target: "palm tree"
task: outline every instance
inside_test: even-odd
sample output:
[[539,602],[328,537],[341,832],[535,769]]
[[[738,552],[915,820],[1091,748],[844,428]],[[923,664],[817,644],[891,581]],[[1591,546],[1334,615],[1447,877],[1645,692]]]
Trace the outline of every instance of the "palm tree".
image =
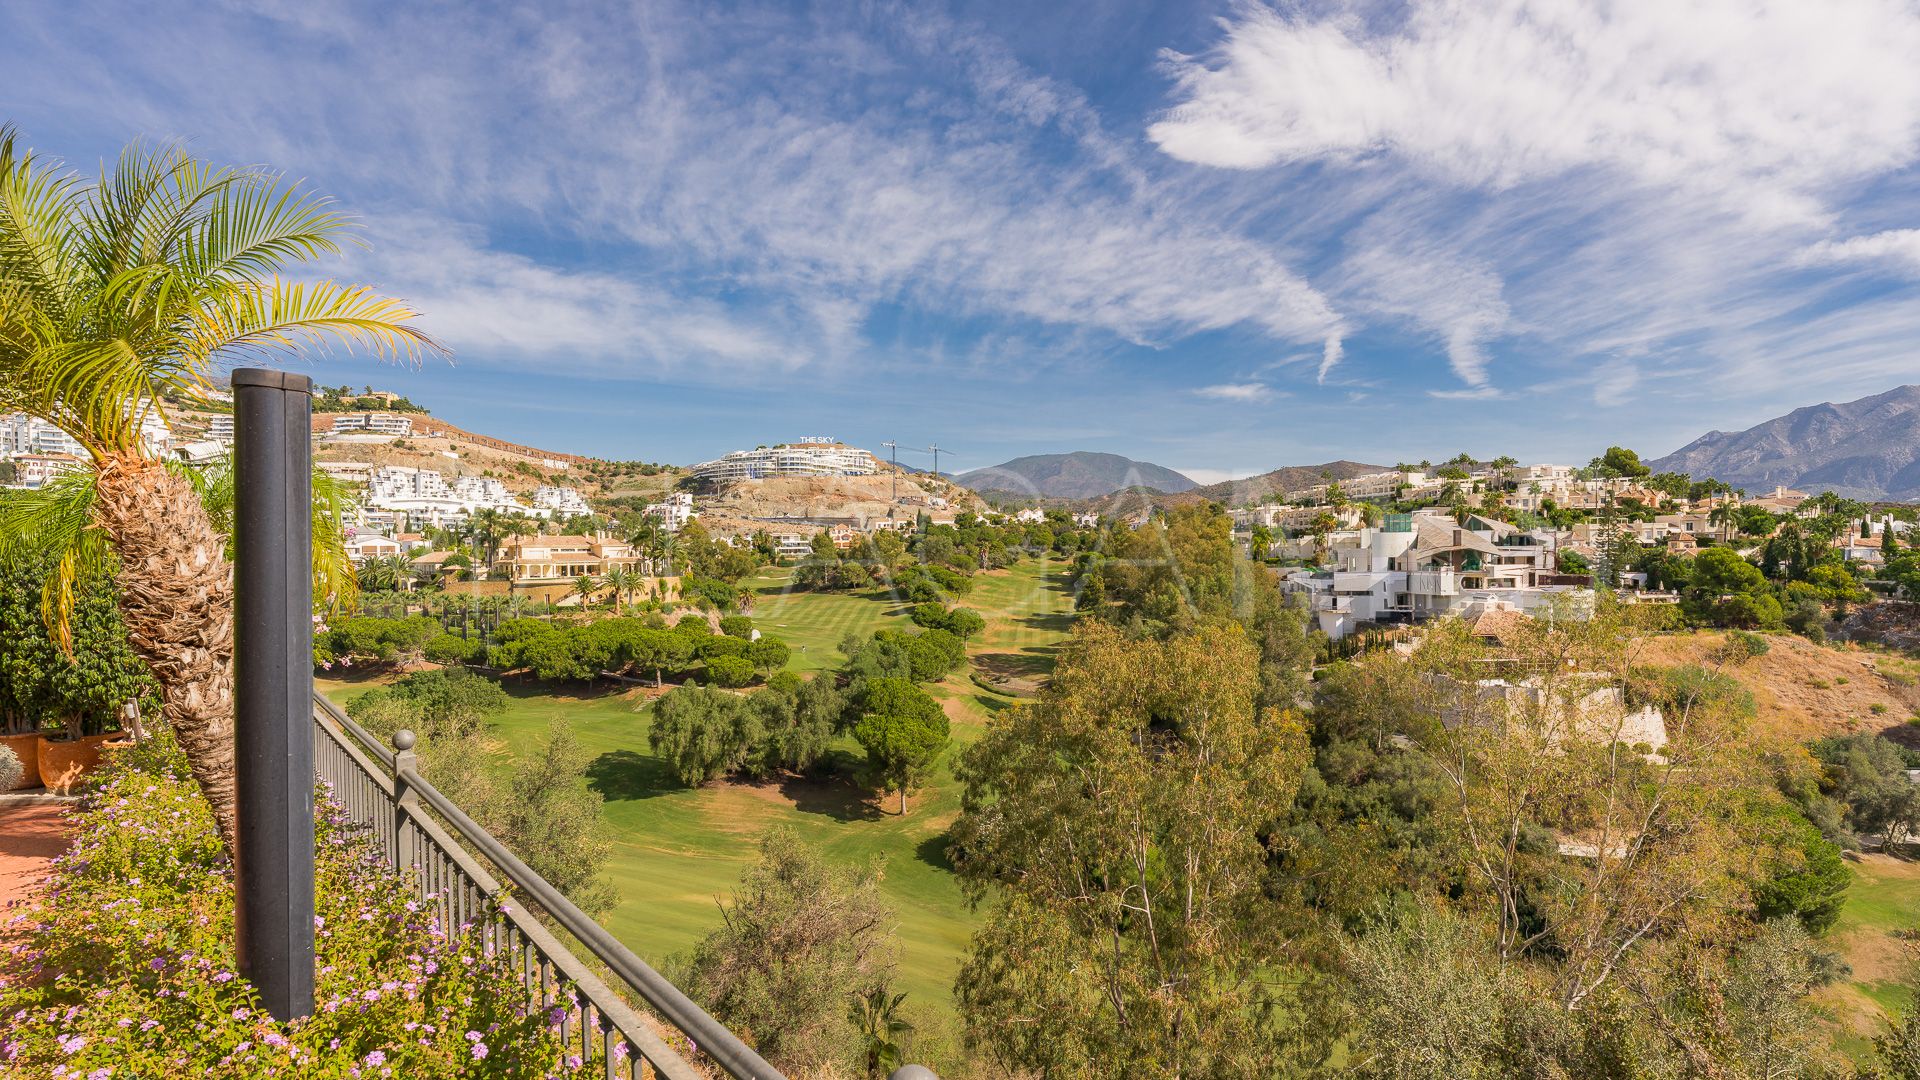
[[120,606],[132,642],[162,688],[163,708],[230,849],[234,836],[232,580],[224,543],[190,478],[172,470],[142,442],[139,423],[149,411],[164,411],[163,394],[200,397],[223,361],[331,339],[385,356],[413,358],[436,345],[409,324],[416,312],[361,286],[283,280],[282,267],[338,251],[350,222],[323,199],[272,173],[205,166],[174,147],[129,146],[113,171],[91,181],[20,145],[12,127],[0,127],[0,409],[21,411],[53,423],[86,449],[93,483],[92,522],[119,559]]
[[867,1077],[872,1080],[885,1076],[901,1064],[903,1054],[901,1044],[903,1038],[914,1030],[912,1025],[898,1015],[906,993],[889,995],[885,987],[876,987],[854,999],[848,1009],[848,1020],[854,1025],[863,1048]]
[[1720,541],[1724,544],[1729,540],[1729,527],[1738,520],[1738,509],[1730,499],[1717,504],[1709,514],[1709,523],[1718,529]]
[[601,588],[601,583],[589,574],[583,574],[575,579],[569,593],[580,598],[580,607],[583,612],[587,611],[594,595]]
[[641,576],[634,570],[624,567],[615,567],[604,574],[602,579],[607,586],[612,589],[617,616],[624,616],[624,604],[634,589],[638,588],[641,583]]

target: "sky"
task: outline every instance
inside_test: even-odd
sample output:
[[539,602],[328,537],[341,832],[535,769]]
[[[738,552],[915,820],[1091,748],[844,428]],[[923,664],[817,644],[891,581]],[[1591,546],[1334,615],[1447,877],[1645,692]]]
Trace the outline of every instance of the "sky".
[[457,425],[553,450],[686,464],[755,444],[823,434],[864,446],[942,447],[942,469],[978,468],[1018,455],[1096,449],[1149,460],[1209,481],[1339,458],[1389,464],[1458,453],[1580,463],[1615,443],[1662,455],[1710,429],[1736,430],[1808,403],[1849,400],[1920,379],[1920,12],[1915,0],[1697,0],[1221,3],[1015,2],[788,4],[213,2],[184,5],[78,1],[0,5],[0,113],[36,148],[90,171],[132,139],[181,140],[204,159],[284,170],[355,214],[364,245],[306,272],[380,287],[423,311],[422,326],[452,351],[411,370],[343,354],[287,362],[325,383],[398,389]]

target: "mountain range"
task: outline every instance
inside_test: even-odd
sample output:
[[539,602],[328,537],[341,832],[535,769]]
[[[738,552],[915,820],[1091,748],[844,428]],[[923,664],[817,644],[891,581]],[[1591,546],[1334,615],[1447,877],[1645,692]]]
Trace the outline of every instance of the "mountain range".
[[1831,490],[1845,497],[1869,501],[1920,499],[1920,385],[1907,385],[1873,396],[1839,404],[1825,403],[1801,408],[1740,432],[1711,431],[1669,455],[1646,463],[1657,472],[1686,472],[1697,478],[1711,477],[1758,495],[1778,485],[1815,493]]
[[1070,453],[1026,456],[954,476],[956,482],[973,490],[1018,496],[1075,499],[1097,498],[1128,488],[1146,488],[1165,493],[1185,492],[1197,488],[1195,481],[1169,468],[1114,454],[1082,451]]
[[1250,477],[1231,480],[1194,489],[1192,494],[1208,500],[1232,506],[1276,500],[1286,491],[1311,487],[1329,480],[1346,480],[1358,476],[1387,471],[1391,466],[1374,465],[1342,459],[1317,465],[1287,466]]

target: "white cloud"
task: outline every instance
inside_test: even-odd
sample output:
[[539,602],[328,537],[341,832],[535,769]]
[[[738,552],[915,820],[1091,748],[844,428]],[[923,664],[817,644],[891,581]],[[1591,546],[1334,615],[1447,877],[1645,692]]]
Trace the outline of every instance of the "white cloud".
[[1485,342],[1510,330],[1511,313],[1503,297],[1504,282],[1489,268],[1463,256],[1370,244],[1349,257],[1341,267],[1341,293],[1359,308],[1373,314],[1408,319],[1441,340],[1453,374],[1470,387],[1485,387],[1489,379]]
[[342,276],[373,279],[423,312],[421,327],[460,356],[466,350],[512,364],[534,358],[563,358],[579,373],[655,376],[674,373],[719,381],[746,371],[792,370],[818,358],[805,321],[745,318],[717,302],[684,296],[614,274],[564,269],[489,248],[477,230],[444,222],[381,218],[369,231],[378,241],[370,250],[351,252]]
[[1225,24],[1226,38],[1205,57],[1168,55],[1180,101],[1148,131],[1163,151],[1185,161],[1241,169],[1308,161],[1357,162],[1390,153],[1455,184],[1498,189],[1594,166],[1649,184],[1715,192],[1759,221],[1817,220],[1822,187],[1907,163],[1920,141],[1920,12],[1906,0],[1827,0],[1821,3],[1738,0],[1420,0],[1403,19],[1384,26],[1348,13],[1316,19],[1253,6]]
[[1798,261],[1810,265],[1834,264],[1861,261],[1889,262],[1902,265],[1909,272],[1920,273],[1920,229],[1896,229],[1834,241],[1824,241],[1810,246],[1801,252]]
[[1191,391],[1194,395],[1206,398],[1225,401],[1250,403],[1270,400],[1274,395],[1272,388],[1263,383],[1253,382],[1242,382],[1211,385],[1198,388]]

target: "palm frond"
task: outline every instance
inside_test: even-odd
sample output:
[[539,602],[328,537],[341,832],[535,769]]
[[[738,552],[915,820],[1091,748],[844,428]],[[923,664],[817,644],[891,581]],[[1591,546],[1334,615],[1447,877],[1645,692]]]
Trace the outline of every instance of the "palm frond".
[[193,357],[204,359],[219,354],[253,354],[277,347],[289,348],[343,341],[349,348],[362,347],[380,356],[416,361],[423,352],[444,350],[418,329],[407,324],[419,314],[401,301],[376,295],[369,287],[343,285],[329,281],[299,283],[276,278],[266,283],[236,283],[213,292],[194,327],[195,335],[189,346]]
[[0,561],[12,562],[32,557],[54,557],[54,570],[42,588],[42,617],[54,642],[65,652],[72,654],[71,622],[77,581],[103,573],[112,561],[105,535],[93,524],[92,511],[95,496],[94,475],[89,470],[61,475],[39,489],[10,492],[0,500]]

